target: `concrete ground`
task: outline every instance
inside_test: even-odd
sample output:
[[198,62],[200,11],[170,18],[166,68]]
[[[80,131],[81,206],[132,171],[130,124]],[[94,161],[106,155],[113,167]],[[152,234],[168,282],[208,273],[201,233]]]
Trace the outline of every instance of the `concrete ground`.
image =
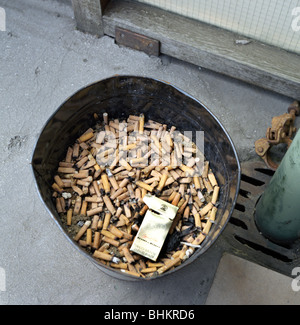
[[72,8],[67,1],[59,2],[52,0],[0,0],[0,6],[6,10],[6,31],[0,31],[0,96],[1,100],[0,137],[1,166],[0,189],[0,304],[49,304],[154,305],[171,304],[188,305],[215,304],[300,304],[300,293],[293,291],[291,285],[292,279],[236,257],[221,254],[213,250],[179,272],[150,282],[131,282],[117,280],[100,271],[68,243],[44,207],[38,196],[30,166],[31,156],[40,131],[46,121],[62,102],[80,88],[95,81],[117,74],[126,74],[152,77],[168,81],[199,99],[218,117],[231,136],[242,161],[255,157],[254,146],[255,140],[264,136],[273,116],[285,113],[288,106],[293,100],[177,60],[167,57],[150,57],[140,52],[118,47],[110,37],[99,38],[76,31]]

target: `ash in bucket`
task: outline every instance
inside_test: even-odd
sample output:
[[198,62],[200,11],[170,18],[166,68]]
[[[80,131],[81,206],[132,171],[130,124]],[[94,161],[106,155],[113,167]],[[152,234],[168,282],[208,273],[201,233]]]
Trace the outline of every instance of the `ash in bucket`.
[[[195,252],[209,233],[211,226],[215,221],[219,191],[219,187],[213,172],[198,145],[187,135],[177,131],[175,125],[168,129],[167,125],[151,120],[146,121],[144,115],[129,115],[126,120],[109,120],[107,112],[103,114],[103,119],[94,113],[95,127],[91,127],[78,138],[75,143],[67,148],[65,158],[59,163],[52,187],[56,207],[67,233],[98,261],[122,272],[139,277],[154,277],[181,264]],[[148,193],[176,207],[176,213],[170,224],[165,241],[158,256],[154,260],[134,252],[131,248],[149,208],[143,199]]]

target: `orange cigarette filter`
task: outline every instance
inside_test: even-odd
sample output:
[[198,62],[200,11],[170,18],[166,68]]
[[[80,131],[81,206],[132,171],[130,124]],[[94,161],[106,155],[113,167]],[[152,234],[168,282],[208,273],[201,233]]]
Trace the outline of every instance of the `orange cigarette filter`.
[[82,226],[77,234],[74,238],[75,241],[78,241],[84,234],[91,224],[91,220],[90,222],[89,220],[85,222],[83,226]]
[[71,209],[70,208],[67,212],[67,225],[70,226],[71,226],[72,222],[72,220],[73,210]]
[[147,191],[152,192],[154,188],[151,186],[147,184],[142,181],[136,181],[136,185],[147,190]]
[[104,190],[106,194],[109,194],[110,192],[110,185],[109,180],[107,174],[103,173],[101,174],[101,178]]
[[139,134],[143,134],[144,130],[144,124],[145,120],[143,119],[145,119],[144,114],[140,114],[139,119]]

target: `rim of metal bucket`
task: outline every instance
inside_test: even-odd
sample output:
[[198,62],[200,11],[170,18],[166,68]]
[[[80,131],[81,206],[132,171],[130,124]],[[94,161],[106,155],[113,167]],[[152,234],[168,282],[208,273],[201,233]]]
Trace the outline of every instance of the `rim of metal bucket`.
[[[31,158],[31,168],[35,182],[35,186],[39,197],[48,212],[56,224],[70,243],[75,248],[99,269],[109,275],[121,280],[134,281],[148,281],[157,279],[167,275],[169,275],[180,270],[191,263],[198,258],[209,248],[214,244],[225,228],[233,212],[239,192],[241,177],[241,168],[239,158],[234,144],[229,134],[223,125],[215,115],[198,99],[171,83],[163,80],[149,77],[132,75],[122,75],[118,74],[88,84],[82,87],[65,99],[65,100],[51,115],[44,124],[34,145],[34,149]],[[60,109],[75,95],[87,88],[110,79],[119,77],[126,78],[136,78],[151,79],[155,81],[169,86],[198,103],[212,116],[219,125],[226,136],[232,148],[237,166],[237,174],[236,191],[227,218],[216,237],[213,239],[208,247],[200,248],[190,257],[180,265],[157,276],[146,278],[140,277],[138,278],[132,275],[125,273],[120,273],[119,271],[112,268],[99,262],[89,254],[81,247],[69,236],[45,203],[41,195],[37,181],[34,172],[34,165],[33,160],[38,142],[41,135],[49,123]],[[205,239],[203,243],[207,240]]]

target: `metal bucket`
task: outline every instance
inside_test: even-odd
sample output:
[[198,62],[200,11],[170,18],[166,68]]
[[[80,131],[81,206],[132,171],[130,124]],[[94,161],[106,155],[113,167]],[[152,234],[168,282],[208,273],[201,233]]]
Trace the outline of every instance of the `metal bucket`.
[[139,278],[120,272],[100,263],[79,246],[65,231],[52,199],[52,191],[51,187],[58,164],[65,155],[66,148],[74,143],[78,136],[95,123],[93,115],[96,111],[100,115],[107,111],[110,118],[125,118],[130,114],[136,114],[144,113],[147,118],[172,126],[173,125],[180,131],[204,131],[204,155],[210,161],[210,165],[214,172],[220,187],[218,211],[215,222],[212,226],[209,234],[192,256],[179,266],[160,275],[154,279],[170,274],[188,265],[198,258],[214,243],[225,227],[234,209],[240,185],[240,163],[234,145],[227,132],[214,115],[200,102],[183,91],[165,82],[145,77],[127,76],[115,76],[94,83],[78,91],[63,103],[49,119],[43,128],[37,141],[32,158],[32,167],[37,189],[41,199],[49,213],[71,244],[92,262],[101,270],[110,275],[125,280],[148,280],[153,278]]

